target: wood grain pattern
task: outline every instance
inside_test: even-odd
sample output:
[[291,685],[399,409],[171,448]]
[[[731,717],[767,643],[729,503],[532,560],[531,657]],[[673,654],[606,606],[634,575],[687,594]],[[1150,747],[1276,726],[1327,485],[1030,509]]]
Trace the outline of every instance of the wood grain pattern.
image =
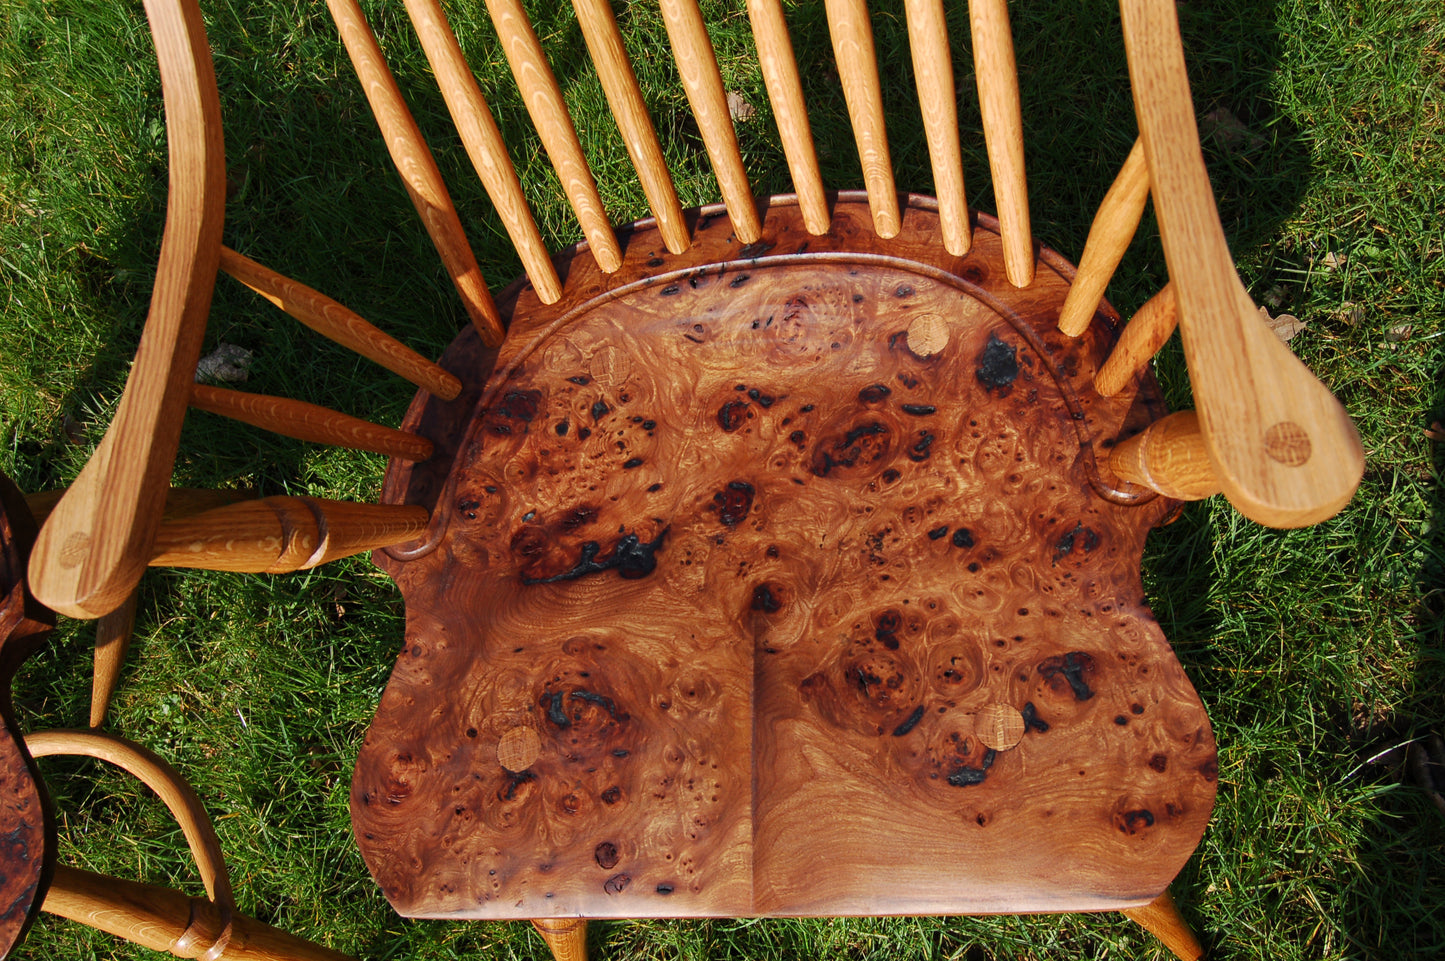
[[504,335],[497,309],[462,228],[454,206],[431,153],[406,104],[356,0],[326,0],[328,6],[393,161],[416,210],[434,244],[470,318],[488,343],[499,343]]
[[145,568],[168,488],[196,362],[199,355],[220,254],[226,171],[218,92],[198,5],[147,0],[146,7],[159,63],[166,116],[169,169],[167,217],[147,321],[117,412],[104,439],[41,529],[30,563],[30,589],[49,608],[76,618],[97,618],[121,604],[136,586]]
[[119,607],[97,620],[89,726],[98,729],[103,724],[116,687],[133,631],[138,593],[134,593]]
[[1035,269],[1024,158],[1021,103],[1006,0],[969,0],[969,9],[980,109],[1001,231],[1005,241],[1005,260],[1010,281],[1016,286],[1025,287],[1031,284]]
[[1199,961],[1204,955],[1203,949],[1192,931],[1179,913],[1167,890],[1155,900],[1142,908],[1125,909],[1122,913],[1157,937],[1181,961]]
[[195,384],[190,406],[279,434],[303,440],[368,451],[411,460],[424,460],[432,454],[432,443],[426,438],[366,421],[320,406],[287,398],[256,394]]
[[[1358,433],[1338,401],[1263,323],[1236,273],[1218,217],[1199,141],[1175,8],[1171,0],[1122,0],[1121,9],[1131,82],[1170,279],[1178,301],[1179,323],[1196,406],[1209,455],[1228,499],[1244,515],[1275,528],[1304,526],[1332,517],[1353,495],[1365,468]],[[1301,436],[1304,443],[1288,445],[1290,456],[1280,459],[1272,439],[1284,434]]]
[[1095,384],[1095,389],[1103,396],[1112,396],[1118,393],[1135,374],[1142,370],[1169,339],[1178,324],[1177,302],[1172,284],[1167,282],[1161,290],[1142,305],[1121,332],[1118,340],[1105,363],[1100,369]]
[[554,303],[561,296],[561,283],[523,192],[498,126],[437,0],[405,0],[405,5],[467,153],[520,258],[527,275],[544,303]]
[[[1093,448],[1158,416],[1154,388],[1105,400],[1087,390],[1113,336],[1103,321],[1075,341],[1054,326],[1072,272],[1047,250],[1030,289],[1008,283],[995,223],[981,216],[972,251],[961,261],[937,246],[938,218],[930,204],[910,203],[895,240],[878,240],[863,196],[838,198],[830,235],[810,236],[796,207],[778,201],[763,218],[765,253],[740,252],[719,207],[702,211],[690,254],[655,266],[662,239],[640,226],[619,274],[606,282],[581,258],[567,269],[578,298],[545,308],[524,290],[501,299],[516,328],[493,361],[466,331],[442,363],[485,380],[467,408],[419,398],[406,423],[417,430],[469,419],[443,483],[437,461],[393,471],[437,499],[435,526],[415,544],[376,556],[401,586],[408,610],[407,640],[359,757],[352,787],[352,823],[368,866],[397,911],[410,916],[512,918],[857,914],[1103,909],[1146,904],[1160,893],[1198,841],[1214,797],[1215,753],[1205,712],[1140,599],[1138,562],[1145,532],[1170,506],[1160,499],[1125,507],[1090,469]],[[1014,750],[990,752],[977,737],[977,714],[993,703],[1013,707],[1027,728]],[[937,354],[913,354],[906,333],[920,315],[943,317],[949,336]],[[522,772],[499,763],[499,749],[522,728],[537,734],[537,758]],[[389,477],[386,498],[406,502],[410,492]]]
[[696,0],[661,0],[660,7],[684,89],[712,164],[723,200],[738,236],[746,244],[759,239],[761,229],[755,201],[742,160],[715,54]]
[[685,252],[690,242],[675,188],[608,0],[571,0],[588,50],[644,192],[668,250],[675,254]]
[[959,256],[966,254],[971,243],[971,231],[965,193],[953,70],[947,27],[942,0],[906,0],[905,6],[910,49],[929,150],[944,245],[949,253]]
[[1178,500],[1198,500],[1220,492],[1221,485],[1209,458],[1198,417],[1195,411],[1180,411],[1156,421],[1143,431],[1119,443],[1110,456],[1110,468],[1124,480]]
[[593,255],[604,272],[613,272],[621,264],[621,251],[557,83],[530,22],[519,0],[486,0],[486,5],[529,114],[555,169]]
[[825,0],[830,35],[861,163],[875,230],[879,236],[886,239],[897,235],[900,228],[900,215],[885,127],[881,83],[879,78],[871,24],[865,0]]
[[448,399],[454,398],[461,388],[456,378],[331,298],[278,273],[223,245],[219,268],[309,328],[426,390]]
[[270,497],[227,505],[163,524],[157,535],[150,565],[264,573],[280,573],[314,567],[332,560],[410,540],[426,528],[429,514],[420,506],[363,504],[306,497]]
[[206,900],[150,884],[115,878],[60,865],[43,908],[48,912],[104,931],[148,948],[186,958],[204,958],[208,961],[347,961],[348,956],[304,940],[243,915],[223,909]]
[[1136,141],[1119,173],[1106,194],[1092,222],[1075,281],[1061,311],[1058,327],[1067,334],[1075,337],[1086,328],[1111,279],[1133,238],[1143,214],[1149,191],[1149,173],[1141,139]]
[[829,232],[830,216],[793,50],[780,0],[747,0],[747,9],[757,48],[759,63],[806,228],[810,234],[821,235]]

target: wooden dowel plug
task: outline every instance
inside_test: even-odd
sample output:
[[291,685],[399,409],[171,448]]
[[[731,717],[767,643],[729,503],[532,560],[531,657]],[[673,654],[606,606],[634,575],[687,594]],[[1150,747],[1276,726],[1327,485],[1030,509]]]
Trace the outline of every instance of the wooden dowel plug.
[[1006,0],[969,0],[969,12],[974,48],[975,68],[985,140],[993,182],[1007,275],[1014,287],[1028,287],[1032,282],[1035,270],[1024,160],[1021,103]]
[[955,86],[943,0],[906,0],[905,6],[911,54],[932,168],[945,249],[956,257],[966,254],[971,245],[971,231],[965,195],[962,160],[958,129]]
[[475,259],[436,163],[400,92],[356,0],[326,0],[396,168],[462,300],[467,313],[487,346],[499,346],[505,333],[499,314]]
[[691,245],[675,189],[639,86],[626,52],[609,0],[573,0],[573,6],[604,91],[665,244],[673,254],[682,254]]
[[368,451],[412,461],[426,460],[433,448],[431,441],[413,434],[375,424],[316,405],[290,399],[236,391],[196,383],[192,401],[193,407],[297,439]]
[[696,0],[661,0],[661,10],[687,98],[697,121],[737,238],[741,243],[750,244],[761,238],[761,225],[726,102],[726,94],[714,51]]
[[1108,397],[1116,395],[1130,379],[1149,362],[1168,340],[1178,324],[1177,304],[1172,284],[1167,284],[1144,304],[1129,321],[1095,379],[1095,390],[1102,396]]
[[336,301],[305,285],[284,276],[233,250],[223,247],[220,265],[222,270],[312,330],[445,400],[455,399],[462,390],[459,379],[382,331]]
[[1178,500],[1198,500],[1220,492],[1221,487],[1209,458],[1198,417],[1194,411],[1182,411],[1168,415],[1152,424],[1142,432],[1119,443],[1110,454],[1110,467],[1120,478]]
[[437,0],[405,0],[405,5],[466,150],[522,262],[528,277],[543,303],[553,304],[561,297],[561,282],[527,203],[498,126]]
[[415,539],[426,529],[430,513],[421,506],[361,504],[314,498],[272,497],[229,505],[160,526],[150,565],[245,572],[280,573],[310,568],[339,558]]
[[782,6],[779,0],[747,0],[747,9],[758,52],[759,62],[806,228],[810,234],[821,235],[829,232],[830,220],[821,174],[805,106],[801,84]]
[[1202,947],[1192,931],[1179,913],[1167,890],[1153,902],[1140,908],[1126,909],[1122,913],[1156,937],[1181,961],[1198,961],[1205,954]]
[[552,163],[599,267],[609,273],[619,269],[622,255],[559,87],[533,28],[519,0],[486,0],[488,11],[500,39],[511,70],[533,123]]
[[89,726],[96,729],[102,726],[117,684],[133,630],[138,595],[133,592],[126,602],[97,621]]
[[1077,272],[1060,313],[1059,330],[1071,337],[1078,337],[1086,330],[1103,296],[1106,287],[1132,240],[1142,217],[1149,190],[1149,176],[1142,140],[1137,140],[1094,217]]
[[830,35],[862,166],[875,231],[885,239],[896,236],[901,228],[901,220],[884,123],[881,84],[878,73],[871,25],[865,0],[826,0]]
[[569,918],[565,919],[534,919],[532,923],[552,952],[555,961],[587,961],[586,942],[586,929],[587,923],[584,919]]

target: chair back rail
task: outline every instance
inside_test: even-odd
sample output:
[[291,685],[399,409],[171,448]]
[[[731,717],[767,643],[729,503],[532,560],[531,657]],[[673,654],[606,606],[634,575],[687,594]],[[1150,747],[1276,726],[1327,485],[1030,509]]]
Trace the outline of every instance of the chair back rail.
[[943,0],[905,0],[905,10],[911,56],[930,159],[945,249],[955,256],[965,256],[971,245],[971,232],[965,192],[954,79]]
[[557,82],[534,30],[519,0],[486,0],[487,9],[500,40],[511,71],[534,126],[556,172],[593,255],[602,271],[612,273],[621,265],[621,250]]
[[901,228],[901,218],[886,133],[881,89],[871,24],[865,0],[825,0],[830,37],[860,160],[875,232],[884,239],[895,237]]
[[1034,278],[1034,257],[1024,159],[1021,106],[1015,58],[1006,0],[969,0],[969,10],[980,111],[1004,250],[1006,272],[1011,283],[1018,287],[1029,287]]
[[1209,459],[1229,501],[1247,517],[1274,527],[1302,527],[1332,517],[1350,499],[1363,473],[1363,453],[1356,430],[1340,404],[1281,340],[1263,325],[1236,272],[1217,213],[1200,146],[1175,6],[1170,0],[1121,0],[1123,30],[1132,88],[1168,270],[1178,304],[1179,323],[1196,406]]
[[324,294],[282,275],[223,245],[220,264],[222,270],[312,330],[445,400],[454,399],[462,389],[458,378],[374,326],[355,313]]
[[463,231],[457,213],[431,153],[404,100],[356,0],[326,0],[398,173],[458,292],[470,318],[489,347],[500,344],[505,335],[500,316]]
[[726,100],[726,94],[714,51],[696,0],[661,0],[660,7],[688,102],[696,119],[736,235],[745,244],[755,243],[761,236],[761,225],[754,196],[746,173]]
[[499,128],[437,0],[405,0],[407,10],[466,151],[523,264],[525,272],[543,303],[554,303],[561,297],[562,287],[510,159]]

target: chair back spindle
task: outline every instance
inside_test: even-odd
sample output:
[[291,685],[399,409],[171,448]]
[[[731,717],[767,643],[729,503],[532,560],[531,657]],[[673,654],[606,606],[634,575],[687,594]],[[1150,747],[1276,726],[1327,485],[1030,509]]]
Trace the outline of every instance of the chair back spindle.
[[1003,246],[1006,272],[1011,283],[1017,287],[1028,287],[1033,281],[1035,267],[1024,159],[1021,103],[1018,84],[1017,71],[1006,0],[969,0],[969,9],[980,110]]
[[1095,378],[1095,389],[1101,396],[1114,397],[1138,371],[1142,370],[1167,341],[1177,326],[1178,321],[1177,304],[1172,283],[1167,284],[1141,307],[1129,321]]
[[875,232],[884,239],[895,237],[901,228],[901,219],[886,132],[881,89],[871,24],[865,0],[825,0],[833,50],[857,146]]
[[1106,194],[1093,220],[1074,280],[1060,312],[1059,329],[1069,337],[1079,337],[1087,329],[1103,297],[1106,286],[1121,262],[1141,220],[1149,192],[1149,176],[1141,140],[1136,140],[1119,173]]
[[806,229],[815,236],[827,233],[831,219],[814,142],[809,124],[801,83],[783,10],[779,0],[747,0],[747,10],[755,41],[761,71]]
[[244,392],[196,383],[191,403],[192,407],[258,427],[274,433],[302,440],[367,451],[411,461],[424,460],[432,455],[432,442],[418,435],[376,424],[320,406],[292,399]]
[[910,49],[931,164],[944,246],[954,256],[965,256],[971,245],[971,229],[967,207],[958,127],[955,85],[947,27],[942,0],[906,0],[905,7]]

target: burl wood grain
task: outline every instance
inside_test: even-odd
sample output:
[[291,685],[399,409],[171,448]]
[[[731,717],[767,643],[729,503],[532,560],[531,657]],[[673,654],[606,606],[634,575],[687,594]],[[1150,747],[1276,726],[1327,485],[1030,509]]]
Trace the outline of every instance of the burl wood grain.
[[812,238],[789,201],[767,209],[761,242],[742,248],[716,209],[699,213],[686,257],[672,258],[648,222],[627,233],[623,268],[604,278],[589,257],[565,255],[566,297],[546,308],[523,286],[499,299],[512,330],[496,354],[465,331],[442,361],[465,385],[458,402],[419,395],[406,421],[440,450],[429,463],[393,464],[384,499],[437,505],[427,537],[376,556],[402,587],[408,610],[407,640],[360,755],[353,783],[352,818],[363,857],[396,910],[410,916],[494,917],[885,914],[1096,909],[1146,904],[1161,892],[1198,842],[1215,797],[1216,755],[1206,713],[1145,606],[1137,568],[1145,535],[1171,505],[1122,491],[1094,453],[1161,413],[1152,381],[1103,400],[1088,388],[1118,324],[1107,304],[1079,341],[1054,329],[1072,269],[1046,249],[1030,288],[1008,284],[995,222],[981,217],[967,257],[946,254],[932,203],[909,198],[896,239],[877,240],[863,195],[835,197],[831,233]]

